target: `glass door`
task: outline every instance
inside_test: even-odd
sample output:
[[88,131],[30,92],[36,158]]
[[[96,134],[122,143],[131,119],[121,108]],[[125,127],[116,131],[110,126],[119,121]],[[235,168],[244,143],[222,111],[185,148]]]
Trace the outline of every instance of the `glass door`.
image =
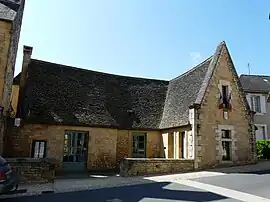
[[132,157],[135,158],[146,158],[146,134],[133,134],[132,137]]
[[83,170],[86,168],[87,156],[88,133],[89,132],[71,131],[66,131],[64,137],[64,146],[63,165],[64,169],[71,170]]

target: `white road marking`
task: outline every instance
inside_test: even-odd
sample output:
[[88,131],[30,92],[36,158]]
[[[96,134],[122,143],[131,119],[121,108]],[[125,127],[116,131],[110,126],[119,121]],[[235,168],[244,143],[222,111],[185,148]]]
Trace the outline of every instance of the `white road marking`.
[[105,201],[107,202],[124,202],[120,199],[116,198],[112,199],[109,199]]
[[[137,202],[146,202],[144,201],[151,202],[164,202],[164,199],[150,198],[146,197]],[[174,202],[177,200],[170,199],[166,199],[166,202]]]
[[187,186],[196,188],[221,195],[226,197],[236,199],[241,201],[250,202],[266,202],[266,201],[270,202],[270,199],[261,197],[254,195],[234,190],[221,187],[203,183],[198,182],[189,180],[173,180],[172,182]]
[[218,172],[202,171],[201,171],[199,172],[186,173],[174,174],[165,175],[150,177],[144,177],[144,179],[152,180],[155,181],[160,182],[173,180],[188,179],[192,179],[206,177],[210,177],[226,175],[225,173]]

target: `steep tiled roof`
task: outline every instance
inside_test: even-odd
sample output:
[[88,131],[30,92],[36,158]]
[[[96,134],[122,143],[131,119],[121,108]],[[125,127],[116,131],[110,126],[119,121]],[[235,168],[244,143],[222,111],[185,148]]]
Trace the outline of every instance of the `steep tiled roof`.
[[12,0],[0,0],[0,19],[9,20],[9,21],[13,21],[20,6],[21,1],[19,0],[18,1]]
[[265,93],[269,93],[270,91],[270,76],[262,75],[241,75],[240,78],[244,91],[249,92],[254,92],[254,93],[258,92]]
[[[206,90],[210,82],[222,49],[227,47],[223,41],[217,48],[215,54],[187,72],[178,77],[168,81],[120,76],[82,69],[31,59],[28,69],[27,80],[25,88],[26,89],[22,113],[26,121],[33,123],[61,124],[68,125],[94,126],[120,128],[123,129],[162,129],[181,126],[189,124],[188,115],[189,107],[201,104],[203,100]],[[238,84],[240,91],[243,93],[240,81],[232,64],[232,71]],[[14,78],[14,84],[19,85],[20,74]],[[250,109],[244,95],[244,102],[248,110]]]
[[13,21],[16,15],[16,12],[10,8],[5,5],[4,5],[0,3],[0,19],[8,20]]
[[168,82],[159,80],[137,78],[113,75],[109,74],[70,67],[32,59],[30,63],[29,67],[24,106],[26,106],[24,113],[29,115],[27,120],[31,122],[44,123],[74,125],[103,126],[107,127],[126,128],[158,129],[164,104]]
[[189,106],[195,102],[209,66],[212,59],[212,56],[194,68],[180,76],[170,81],[169,83],[163,115],[161,123],[159,128],[167,128],[179,126],[188,124],[188,118]]

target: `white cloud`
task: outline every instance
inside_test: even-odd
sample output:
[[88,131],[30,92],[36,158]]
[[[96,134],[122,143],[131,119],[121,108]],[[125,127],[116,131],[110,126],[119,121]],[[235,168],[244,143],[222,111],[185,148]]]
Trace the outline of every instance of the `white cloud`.
[[202,56],[200,52],[190,52],[189,55],[191,59],[192,65],[196,65],[200,63],[202,60]]

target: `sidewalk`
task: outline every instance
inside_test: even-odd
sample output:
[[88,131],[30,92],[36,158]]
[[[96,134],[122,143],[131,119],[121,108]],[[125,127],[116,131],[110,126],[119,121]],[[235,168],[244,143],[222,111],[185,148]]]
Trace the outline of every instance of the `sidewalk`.
[[115,187],[133,185],[150,183],[157,182],[171,181],[185,179],[192,179],[204,177],[209,177],[234,173],[243,173],[256,172],[266,170],[270,170],[270,161],[262,161],[257,164],[253,165],[239,166],[235,167],[212,169],[205,171],[201,171],[197,172],[176,174],[165,175],[146,177],[130,177],[108,176],[89,176],[89,178],[83,179],[57,179],[53,185],[52,183],[36,185],[20,185],[19,190],[27,189],[27,193],[18,193],[10,195],[4,195],[0,196],[0,199],[5,198],[43,194],[44,192],[51,193],[49,192],[59,193],[77,191],[90,190],[95,189]]

